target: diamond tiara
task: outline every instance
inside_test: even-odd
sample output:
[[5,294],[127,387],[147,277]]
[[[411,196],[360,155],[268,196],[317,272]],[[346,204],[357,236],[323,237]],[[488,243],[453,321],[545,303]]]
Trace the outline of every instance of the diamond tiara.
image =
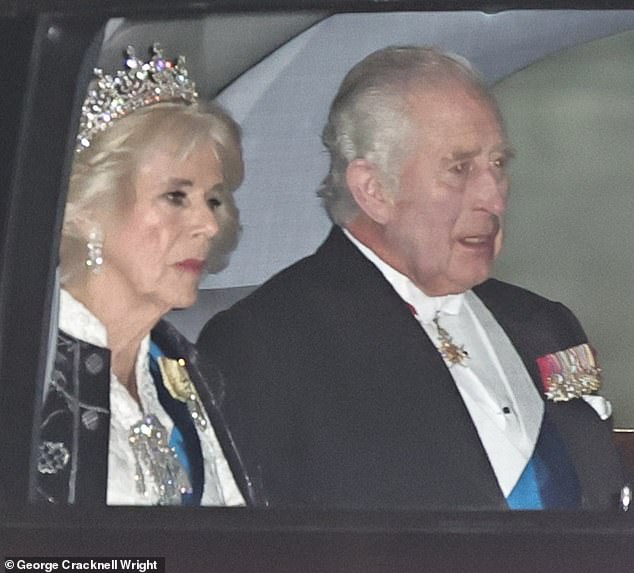
[[179,56],[175,62],[165,59],[159,44],[155,43],[152,48],[152,57],[146,62],[138,59],[132,46],[128,46],[126,51],[125,68],[117,71],[115,75],[104,74],[102,69],[94,68],[95,79],[90,84],[87,96],[82,106],[82,112],[75,150],[79,152],[88,148],[96,134],[108,128],[115,120],[123,117],[138,109],[162,102],[179,101],[190,104],[196,102],[198,97],[194,82],[190,80],[183,56]]

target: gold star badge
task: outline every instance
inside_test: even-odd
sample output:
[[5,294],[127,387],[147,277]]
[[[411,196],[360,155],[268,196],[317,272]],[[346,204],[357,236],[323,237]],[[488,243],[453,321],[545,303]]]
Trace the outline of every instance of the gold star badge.
[[446,362],[450,366],[457,364],[464,366],[466,361],[469,357],[468,353],[465,349],[463,345],[458,346],[453,340],[449,333],[439,324],[439,319],[437,312],[433,320],[438,333],[438,340],[440,344],[439,349],[441,355]]

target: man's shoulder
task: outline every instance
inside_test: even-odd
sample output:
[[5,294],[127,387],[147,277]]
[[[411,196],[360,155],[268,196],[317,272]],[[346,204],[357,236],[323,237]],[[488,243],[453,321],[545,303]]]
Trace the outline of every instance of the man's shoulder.
[[286,307],[296,301],[300,303],[306,299],[320,295],[332,285],[346,281],[351,271],[348,264],[350,253],[355,249],[348,242],[338,228],[334,228],[326,239],[315,252],[297,261],[273,275],[251,293],[233,306],[230,310],[240,310],[257,307],[275,308],[278,304]]
[[511,309],[520,307],[525,311],[547,307],[561,306],[561,303],[554,301],[523,287],[492,278],[473,288],[474,292],[486,305],[493,304]]
[[307,312],[312,300],[317,300],[324,281],[328,281],[327,274],[320,270],[319,261],[315,260],[317,254],[312,254],[279,271],[249,294],[226,309],[211,317],[201,332],[200,339],[209,337],[211,332],[222,332],[223,336],[238,332],[251,333],[262,330],[267,331],[271,330],[280,331],[282,323],[300,319],[299,315]]
[[289,304],[290,297],[294,298],[312,287],[322,274],[319,270],[319,265],[315,258],[315,253],[300,260],[281,270],[268,279],[247,296],[236,303],[230,310],[262,305],[281,304]]
[[474,292],[508,333],[512,333],[514,338],[548,340],[554,343],[572,345],[585,342],[587,338],[580,323],[571,310],[560,302],[554,301],[524,288],[494,279],[491,279],[474,288]]

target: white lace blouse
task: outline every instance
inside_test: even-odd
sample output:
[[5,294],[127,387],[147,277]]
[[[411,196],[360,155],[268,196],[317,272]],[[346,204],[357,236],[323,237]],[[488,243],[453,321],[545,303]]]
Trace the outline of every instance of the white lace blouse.
[[[170,436],[173,429],[173,422],[160,404],[149,366],[149,334],[141,343],[136,363],[136,377],[140,404],[136,402],[111,370],[110,377],[110,421],[107,498],[107,505],[155,505],[158,501],[158,492],[152,487],[146,488],[145,494],[137,491],[135,476],[136,458],[128,440],[132,426],[140,422],[144,415],[155,414]],[[220,506],[244,505],[244,500],[236,484],[211,424],[203,430],[197,427],[204,463],[204,488],[200,504]],[[103,324],[84,306],[74,299],[67,291],[61,290],[60,298],[59,328],[71,336],[101,347],[107,347],[107,333]]]

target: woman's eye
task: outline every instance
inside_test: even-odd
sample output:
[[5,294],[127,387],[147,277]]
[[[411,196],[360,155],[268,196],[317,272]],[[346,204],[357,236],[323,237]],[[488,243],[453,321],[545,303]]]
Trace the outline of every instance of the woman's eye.
[[213,197],[206,200],[209,207],[212,211],[215,210],[222,205],[222,201],[215,197]]
[[165,197],[167,200],[175,205],[182,206],[186,198],[186,193],[182,191],[173,191],[165,194]]

